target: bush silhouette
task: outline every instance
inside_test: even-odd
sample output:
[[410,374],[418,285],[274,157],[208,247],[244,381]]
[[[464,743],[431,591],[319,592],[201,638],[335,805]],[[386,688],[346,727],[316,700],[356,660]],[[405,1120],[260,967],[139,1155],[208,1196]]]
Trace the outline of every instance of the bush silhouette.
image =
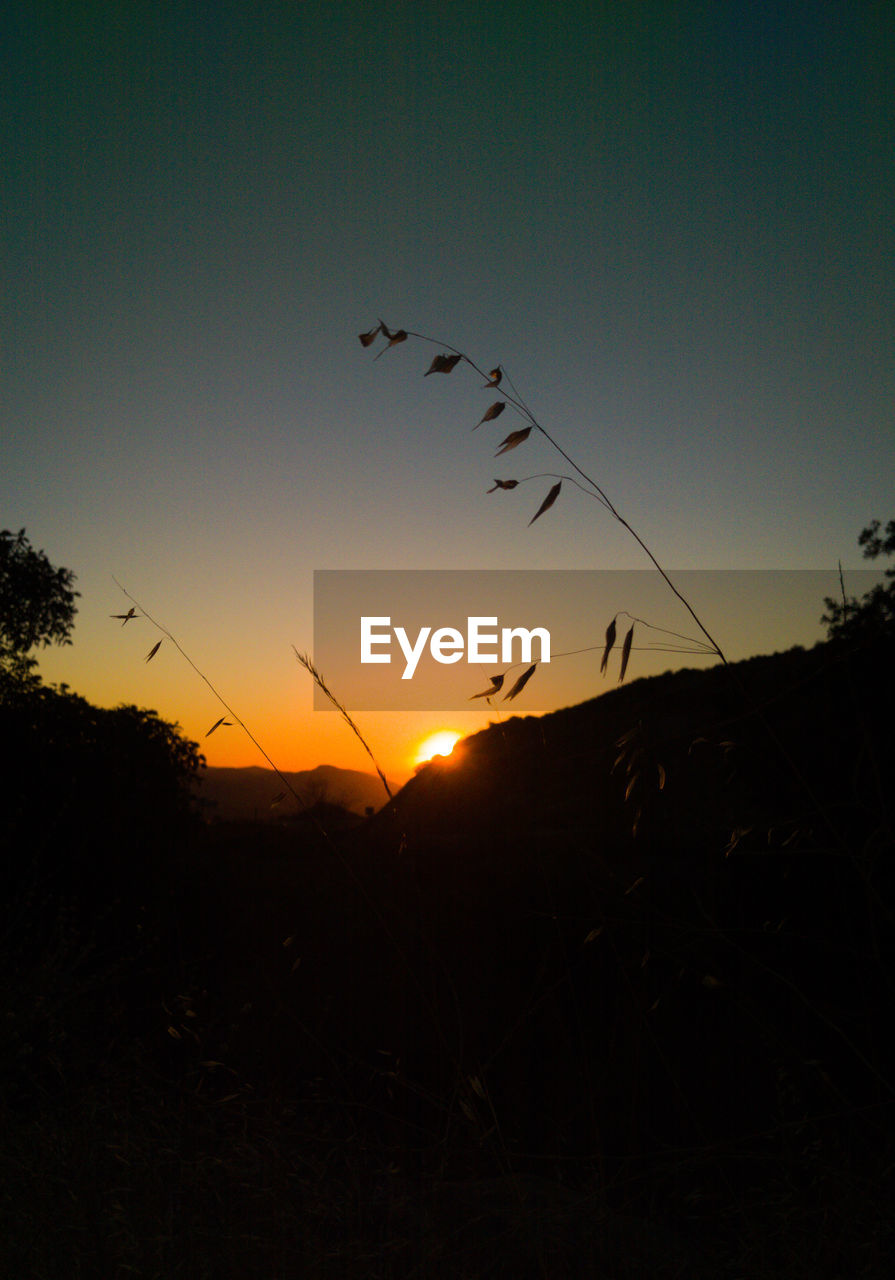
[[0,698],[9,683],[38,682],[34,672],[36,660],[28,654],[35,647],[45,647],[52,643],[69,644],[76,611],[75,600],[79,593],[73,590],[74,574],[70,569],[54,567],[44,553],[33,550],[23,528],[15,536],[8,530],[0,530]]
[[[874,587],[860,599],[846,597],[844,589],[841,601],[828,597],[824,601],[826,609],[821,621],[827,626],[829,638],[837,640],[861,640],[895,632],[895,566],[884,571],[888,582]],[[874,560],[884,555],[891,556],[895,553],[895,520],[889,520],[884,535],[880,535],[880,520],[874,519],[861,532],[858,539],[865,559]]]

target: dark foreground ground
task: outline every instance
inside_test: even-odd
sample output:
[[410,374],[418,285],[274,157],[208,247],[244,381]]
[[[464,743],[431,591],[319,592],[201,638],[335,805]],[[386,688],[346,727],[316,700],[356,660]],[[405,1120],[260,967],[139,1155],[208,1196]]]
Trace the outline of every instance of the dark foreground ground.
[[825,646],[712,671],[642,681],[565,713],[499,724],[416,776],[392,808],[353,828],[320,811],[324,829],[190,823],[144,760],[125,777],[121,745],[103,755],[84,727],[9,718],[24,759],[8,811],[0,1162],[0,1271],[20,1277],[746,1277],[883,1277],[892,1262],[893,1066],[887,1031],[892,1005],[892,649],[883,643],[853,654]]

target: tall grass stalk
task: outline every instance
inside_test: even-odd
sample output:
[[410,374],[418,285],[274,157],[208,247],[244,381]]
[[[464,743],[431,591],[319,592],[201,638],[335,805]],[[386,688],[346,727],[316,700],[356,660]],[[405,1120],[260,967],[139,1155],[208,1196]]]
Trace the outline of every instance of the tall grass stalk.
[[[523,444],[532,430],[540,434],[574,471],[576,476],[560,476],[529,523],[533,523],[555,503],[563,480],[567,479],[600,504],[619,525],[636,541],[672,593],[685,608],[705,638],[708,648],[730,671],[741,693],[762,725],[786,765],[803,789],[841,851],[848,852],[847,842],[837,828],[823,799],[817,794],[801,768],[781,740],[761,708],[747,693],[739,677],[716,640],[691,604],[674,583],[644,539],[618,509],[601,486],[576,462],[537,419],[500,364],[488,373],[461,349],[425,334],[403,329],[391,331],[381,319],[374,328],[358,336],[363,347],[367,348],[381,335],[387,339],[387,346],[378,352],[377,359],[392,347],[412,338],[439,348],[451,355],[436,355],[424,376],[435,373],[449,374],[462,361],[484,380],[482,389],[498,389],[505,400],[493,403],[473,429],[497,418],[509,403],[527,423],[527,427],[506,437],[497,457]],[[601,671],[605,671],[607,658],[616,641],[615,617],[607,629]],[[496,480],[494,489],[512,488],[522,482]],[[625,638],[622,665],[623,675],[630,647],[630,632]],[[511,387],[511,391],[504,390],[504,381]]]
[[293,644],[293,651],[298,661],[311,676],[317,686],[338,711],[346,724],[360,742],[373,764],[389,799],[393,800],[393,795],[388,782],[368,743],[346,708],[329,688],[308,654],[302,654]]
[[[420,996],[429,1014],[445,1055],[455,1068],[459,1079],[461,1074],[459,1057],[445,1032],[439,1013],[405,949],[390,925],[383,910],[375,900],[361,877],[312,811],[310,817],[316,829],[367,905]],[[168,639],[210,690],[223,708],[243,730],[302,809],[307,809],[307,805],[276,765],[258,740],[218,690],[182,647],[171,632],[148,613],[140,602],[115,579],[118,587],[137,610]],[[372,762],[390,801],[394,798],[387,779],[369,744],[345,707],[331,690],[309,656],[300,652],[293,646],[296,658],[339,712],[345,722],[361,743]],[[407,922],[398,911],[397,917],[407,933],[411,932]],[[149,653],[152,658],[158,650],[159,643]],[[401,836],[401,847],[406,846],[406,837]],[[405,1081],[405,1086],[412,1090],[412,1082]],[[390,909],[394,915],[396,909],[392,902]],[[131,609],[129,619],[137,616]],[[444,972],[450,983],[450,975]]]
[[[113,576],[116,585],[148,621],[170,641],[188,664],[206,685],[227,714],[232,717],[266,761],[277,777],[302,810],[307,808],[306,803],[293,787],[243,720],[237,714],[219,691],[183,648],[169,630],[150,615],[143,605]],[[157,653],[158,645],[150,653],[150,657]]]
[[[537,431],[570,466],[579,478],[572,476],[558,476],[559,483],[552,488],[530,524],[552,505],[559,493],[559,484],[566,478],[600,504],[628,533],[638,544],[673,594],[688,612],[705,638],[712,652],[726,665],[728,661],[720,646],[687,599],[677,587],[643,538],[620,512],[603,489],[566,451],[536,418],[507,375],[506,380],[513,389],[511,393],[502,388],[504,370],[499,365],[488,374],[462,350],[424,334],[402,329],[392,333],[381,320],[378,326],[366,333],[359,335],[363,346],[368,347],[380,333],[388,339],[389,346],[413,338],[451,352],[452,357],[436,357],[427,373],[450,373],[458,362],[464,362],[479,376],[485,380],[484,387],[500,388],[500,392],[529,425],[521,434],[511,433],[503,443],[502,454],[524,442],[531,430]],[[502,410],[496,401],[477,425],[497,417]],[[499,481],[495,487],[504,487]]]

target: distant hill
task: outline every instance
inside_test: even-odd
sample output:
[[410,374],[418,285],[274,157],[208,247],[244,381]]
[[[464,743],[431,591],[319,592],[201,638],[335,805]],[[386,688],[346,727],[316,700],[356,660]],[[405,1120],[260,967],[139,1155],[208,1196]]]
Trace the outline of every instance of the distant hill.
[[[225,767],[208,767],[201,771],[197,795],[209,819],[274,821],[295,811],[295,801],[290,795],[278,805],[272,802],[285,789],[281,778],[272,770],[260,767],[229,768]],[[378,811],[386,799],[381,782],[375,775],[321,764],[312,770],[285,772],[281,775],[308,806],[322,802],[339,806],[362,815],[368,807]]]
[[857,657],[832,644],[755,657],[724,668],[686,669],[627,683],[587,702],[538,717],[514,717],[459,742],[450,759],[431,761],[383,809],[359,839],[392,846],[399,838],[429,849],[519,848],[573,832],[589,842],[598,832],[600,848],[681,850],[705,841],[723,851],[735,827],[750,831],[738,841],[754,849],[871,835],[861,804],[856,804],[849,782],[857,769],[862,780],[862,801],[877,772],[891,766],[891,709],[893,705],[891,648],[881,644]]
[[[374,819],[345,833],[364,892],[327,890],[339,913],[324,919],[322,892],[304,891],[305,916],[284,918],[280,930],[303,937],[303,980],[328,1009],[349,1003],[326,1031],[352,1026],[351,1053],[372,1063],[386,1045],[420,1091],[446,1098],[454,1080],[487,1070],[487,1098],[510,1150],[559,1153],[571,1165],[600,1149],[646,1169],[663,1151],[676,1178],[681,1152],[723,1148],[766,1160],[758,1134],[784,1137],[807,1116],[840,1116],[843,1149],[871,1149],[878,1121],[860,1113],[883,1080],[890,1091],[895,1064],[886,1044],[895,960],[892,944],[895,662],[890,641],[861,646],[829,644],[639,680],[548,716],[511,718],[468,738],[448,758],[428,763]],[[375,900],[389,927],[365,917],[366,901]],[[784,1077],[793,1087],[792,1103],[779,1093]]]

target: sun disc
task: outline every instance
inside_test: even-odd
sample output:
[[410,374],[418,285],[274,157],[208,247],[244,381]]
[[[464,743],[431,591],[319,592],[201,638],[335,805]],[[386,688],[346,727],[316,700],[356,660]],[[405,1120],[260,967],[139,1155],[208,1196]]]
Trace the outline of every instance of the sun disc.
[[437,756],[449,756],[462,735],[456,732],[444,730],[436,733],[428,737],[420,746],[417,753],[415,762],[418,766],[427,762]]

